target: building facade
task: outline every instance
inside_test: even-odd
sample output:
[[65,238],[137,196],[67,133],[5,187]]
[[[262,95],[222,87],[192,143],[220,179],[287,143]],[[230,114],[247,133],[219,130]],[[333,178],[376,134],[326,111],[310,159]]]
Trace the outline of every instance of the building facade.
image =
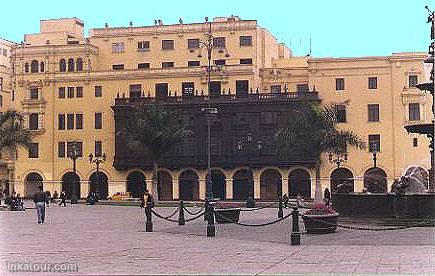
[[[66,189],[73,178],[72,169],[73,163],[68,154],[75,140],[81,156],[77,161],[77,175],[80,181],[80,195],[84,198],[97,178],[109,197],[117,192],[133,191],[135,185],[151,187],[151,171],[144,166],[119,167],[115,157],[115,116],[113,107],[128,99],[163,98],[189,96],[198,97],[207,96],[207,52],[199,46],[209,28],[207,23],[165,25],[158,20],[154,26],[139,27],[101,28],[89,30],[89,38],[83,35],[84,23],[77,18],[41,20],[40,33],[25,36],[24,42],[13,49],[14,72],[12,86],[16,96],[12,99],[12,106],[24,114],[26,126],[35,134],[33,143],[29,150],[19,149],[11,188],[25,196],[32,196],[38,183],[43,183],[45,189],[52,191]],[[423,75],[423,53],[403,53],[385,57],[335,58],[292,57],[290,49],[279,43],[270,32],[259,26],[255,20],[241,20],[237,17],[214,18],[212,25],[214,48],[212,53],[211,96],[246,94],[286,94],[316,91],[323,104],[335,104],[340,111],[340,128],[352,130],[372,145],[377,152],[377,167],[373,168],[371,150],[359,151],[349,149],[348,161],[339,167],[328,161],[328,155],[322,156],[321,181],[323,189],[349,179],[353,183],[353,191],[361,191],[364,186],[370,187],[374,175],[382,177],[382,190],[388,190],[394,178],[416,170],[424,175],[429,167],[430,157],[425,138],[406,134],[403,126],[409,122],[430,120],[430,96],[419,93],[414,86]],[[314,196],[314,169],[308,165],[294,165],[283,168],[275,164],[253,167],[250,163],[216,167],[212,162],[213,170],[220,170],[226,189],[225,198],[233,199],[234,180],[243,169],[250,174],[255,198],[261,198],[261,178],[267,183],[271,173],[279,181],[283,192],[289,192],[292,180],[305,183],[310,195]],[[171,194],[173,199],[180,199],[180,179],[187,174],[189,179],[197,179],[198,198],[204,198],[206,171],[203,166],[181,166],[169,168],[162,166],[163,178],[170,179],[172,186]],[[96,168],[87,158],[89,153],[108,156],[106,162],[100,165],[101,174],[96,178]]]

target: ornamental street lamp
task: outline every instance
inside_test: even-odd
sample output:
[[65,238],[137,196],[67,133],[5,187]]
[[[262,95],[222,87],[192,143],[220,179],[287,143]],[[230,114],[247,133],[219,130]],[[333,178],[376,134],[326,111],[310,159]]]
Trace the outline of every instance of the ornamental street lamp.
[[376,168],[377,166],[377,145],[376,143],[372,145],[372,150],[371,148],[372,154],[373,164],[373,168]]
[[329,162],[337,165],[337,168],[340,168],[340,165],[343,163],[347,162],[348,158],[348,154],[347,152],[341,153],[342,152],[333,154],[335,153],[330,152],[328,158],[329,156]]
[[77,184],[78,186],[77,179],[78,179],[76,171],[76,161],[81,155],[82,154],[78,152],[77,146],[77,142],[75,141],[72,142],[72,147],[68,157],[72,159],[73,163],[73,177],[71,195],[71,204],[75,204],[77,203],[76,186]]
[[[106,155],[104,152],[101,157],[94,156],[91,152],[88,157],[89,157],[89,160],[90,164],[95,163],[96,165],[96,169],[97,185],[97,189],[98,193],[101,186],[101,179],[99,171],[99,168],[100,164],[105,162],[106,160]],[[99,194],[98,196],[100,196]]]

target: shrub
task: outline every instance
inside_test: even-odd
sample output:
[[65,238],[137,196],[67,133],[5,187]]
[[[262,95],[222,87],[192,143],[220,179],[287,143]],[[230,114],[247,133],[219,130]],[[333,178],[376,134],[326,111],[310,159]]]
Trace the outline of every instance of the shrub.
[[338,213],[331,207],[326,205],[327,204],[321,203],[320,202],[314,204],[313,208],[312,208],[307,211],[306,211],[304,215],[326,215],[334,214]]

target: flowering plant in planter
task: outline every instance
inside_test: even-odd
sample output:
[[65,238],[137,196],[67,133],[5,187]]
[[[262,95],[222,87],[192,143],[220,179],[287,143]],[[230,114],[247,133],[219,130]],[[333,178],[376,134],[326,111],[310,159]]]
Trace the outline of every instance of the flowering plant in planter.
[[334,215],[338,214],[332,207],[328,206],[324,203],[320,202],[316,203],[315,203],[313,207],[307,211],[306,211],[304,215],[327,215]]
[[330,207],[323,203],[316,203],[312,208],[305,212],[302,216],[304,222],[305,228],[308,233],[317,234],[332,233],[336,230],[338,222],[339,213]]

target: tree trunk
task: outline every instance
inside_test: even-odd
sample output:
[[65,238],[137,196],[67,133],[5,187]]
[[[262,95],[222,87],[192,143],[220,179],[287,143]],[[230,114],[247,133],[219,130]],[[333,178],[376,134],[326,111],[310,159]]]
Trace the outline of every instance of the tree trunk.
[[314,202],[321,202],[322,200],[322,190],[320,180],[320,171],[321,163],[320,158],[316,163],[316,170],[315,175],[316,179],[315,192]]
[[153,165],[152,183],[152,194],[155,201],[157,201],[159,200],[158,189],[158,166],[157,162],[154,162]]

